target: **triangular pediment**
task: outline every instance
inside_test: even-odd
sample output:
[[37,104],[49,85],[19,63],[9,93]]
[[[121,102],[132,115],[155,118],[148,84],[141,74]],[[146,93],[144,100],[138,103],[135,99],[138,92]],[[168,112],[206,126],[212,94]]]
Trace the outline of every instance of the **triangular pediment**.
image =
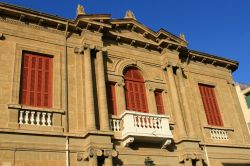
[[145,37],[144,35],[143,37],[143,34],[137,32],[126,30],[121,31],[117,30],[118,31],[114,30],[112,31],[110,31],[110,33],[116,36],[129,39],[140,42],[143,42],[155,45],[158,45],[157,42],[154,41],[150,39]]
[[114,25],[115,29],[119,29],[124,30],[133,31],[139,34],[140,35],[136,35],[140,38],[142,35],[144,38],[144,39],[152,41],[156,43],[160,46],[161,45],[165,43],[168,44],[172,44],[180,46],[185,47],[187,46],[187,42],[179,37],[176,36],[163,29],[161,29],[157,32],[154,31],[137,21],[133,19],[118,19],[114,20],[115,19],[111,20],[111,24]]

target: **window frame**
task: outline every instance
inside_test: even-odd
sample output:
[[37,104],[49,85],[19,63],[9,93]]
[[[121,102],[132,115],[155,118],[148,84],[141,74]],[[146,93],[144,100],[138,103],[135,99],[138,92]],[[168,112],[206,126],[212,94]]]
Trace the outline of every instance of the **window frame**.
[[[215,126],[223,127],[224,125],[223,119],[222,117],[221,110],[219,106],[218,100],[218,96],[216,94],[215,86],[213,85],[206,84],[202,83],[198,83],[198,87],[201,98],[202,104],[206,118],[207,122],[208,125]],[[204,95],[206,94],[202,94],[201,87],[202,86],[207,88],[211,88],[209,94],[210,92],[210,97],[209,102],[207,99],[205,104],[203,99],[205,98]],[[209,105],[209,103],[213,102],[213,106]],[[213,96],[213,99],[211,99],[212,98]],[[207,95],[206,97],[208,97]],[[211,101],[212,100],[214,101]]]
[[[33,107],[48,108],[52,108],[52,104],[53,100],[52,98],[53,94],[53,56],[38,53],[26,51],[25,50],[22,54],[21,71],[20,82],[19,103],[19,104]],[[24,87],[25,77],[26,79],[26,86],[29,86],[25,88]],[[27,74],[25,76],[24,73],[26,69]],[[33,99],[31,103],[31,98]],[[34,64],[33,62],[34,59]],[[24,64],[27,63],[26,65]]]

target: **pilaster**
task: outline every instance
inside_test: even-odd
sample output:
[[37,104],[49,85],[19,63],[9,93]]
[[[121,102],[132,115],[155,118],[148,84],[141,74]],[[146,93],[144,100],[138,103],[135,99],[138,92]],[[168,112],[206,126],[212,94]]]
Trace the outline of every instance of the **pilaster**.
[[85,94],[86,108],[85,106],[86,112],[86,124],[87,130],[96,130],[95,112],[94,106],[94,102],[93,85],[92,71],[91,60],[91,51],[90,47],[86,46],[84,48],[84,60],[85,78]]
[[184,137],[186,136],[186,132],[185,127],[183,121],[183,116],[180,105],[180,101],[178,96],[176,84],[174,78],[173,66],[169,65],[166,67],[167,71],[167,77],[169,82],[172,101],[173,103],[173,107],[174,109],[177,126],[176,132],[177,130],[180,137]]
[[105,81],[103,56],[103,52],[101,48],[99,49],[97,49],[96,57],[97,65],[97,78],[98,96],[98,103],[99,111],[100,129],[103,130],[110,130],[109,125],[108,109],[107,104],[106,87]]
[[182,103],[184,110],[184,114],[186,118],[186,120],[188,127],[189,131],[188,133],[190,137],[195,137],[194,126],[193,127],[192,115],[190,109],[190,107],[188,101],[187,94],[185,86],[183,71],[183,67],[182,69],[180,66],[176,69],[176,73],[179,84],[180,90],[180,98],[182,99]]

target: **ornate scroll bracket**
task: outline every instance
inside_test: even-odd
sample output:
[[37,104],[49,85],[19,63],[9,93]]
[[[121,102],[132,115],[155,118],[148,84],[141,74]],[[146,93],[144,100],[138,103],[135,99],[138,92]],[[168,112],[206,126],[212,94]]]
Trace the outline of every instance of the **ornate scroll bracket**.
[[190,160],[202,160],[203,159],[202,154],[192,153],[188,153],[184,154],[183,153],[180,157],[179,155],[179,161],[180,163],[183,162]]
[[97,156],[105,156],[110,158],[115,157],[118,155],[118,152],[114,150],[110,149],[104,149],[104,150],[93,148],[92,147],[87,150],[88,151],[82,152],[78,152],[77,155],[77,161],[85,161],[89,159],[90,158]]
[[107,50],[107,48],[106,47],[98,46],[91,44],[84,43],[81,47],[75,47],[74,49],[74,53],[79,54],[84,54],[84,50],[87,49],[96,49],[94,50],[99,51],[106,52]]
[[129,137],[123,141],[123,146],[125,147],[129,147],[131,143],[132,144],[134,141],[134,137]]
[[172,140],[171,139],[167,139],[162,146],[161,150],[162,149],[166,149],[170,144],[171,146]]

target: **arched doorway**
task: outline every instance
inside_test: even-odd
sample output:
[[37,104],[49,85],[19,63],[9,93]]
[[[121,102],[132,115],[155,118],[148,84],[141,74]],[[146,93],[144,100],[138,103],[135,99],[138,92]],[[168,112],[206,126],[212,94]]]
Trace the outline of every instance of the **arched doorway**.
[[126,109],[140,112],[144,112],[147,113],[148,111],[147,101],[146,96],[145,86],[143,77],[141,73],[137,68],[131,67],[126,69],[125,69],[124,73],[125,85],[126,106]]

